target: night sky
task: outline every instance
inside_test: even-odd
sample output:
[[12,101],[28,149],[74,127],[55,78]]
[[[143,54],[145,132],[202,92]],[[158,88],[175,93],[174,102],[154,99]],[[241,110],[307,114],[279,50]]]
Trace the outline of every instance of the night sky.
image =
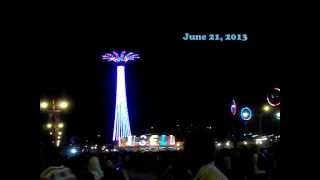
[[[239,104],[245,104],[255,108],[266,103],[265,96],[269,89],[275,86],[280,86],[280,65],[277,64],[276,49],[269,38],[265,33],[265,27],[260,27],[237,26],[237,28],[200,28],[195,29],[185,28],[164,28],[167,30],[160,30],[157,25],[147,28],[109,29],[108,25],[94,24],[86,24],[86,29],[82,28],[83,24],[79,23],[72,24],[56,22],[43,27],[43,46],[40,53],[43,58],[40,71],[44,75],[40,80],[40,98],[53,96],[62,97],[67,97],[72,103],[70,110],[62,116],[67,123],[67,135],[72,136],[87,137],[105,133],[107,139],[111,139],[113,123],[115,99],[116,67],[113,63],[101,61],[101,54],[112,50],[123,49],[140,53],[141,60],[127,62],[126,70],[127,96],[131,126],[133,133],[139,135],[152,125],[160,132],[166,132],[177,123],[184,124],[212,124],[215,128],[218,135],[225,136],[233,120],[230,116],[229,105],[234,97]],[[179,40],[183,32],[208,33],[230,32],[249,33],[249,42],[218,43],[214,42],[187,42]],[[44,116],[39,121],[44,121],[46,116]]]

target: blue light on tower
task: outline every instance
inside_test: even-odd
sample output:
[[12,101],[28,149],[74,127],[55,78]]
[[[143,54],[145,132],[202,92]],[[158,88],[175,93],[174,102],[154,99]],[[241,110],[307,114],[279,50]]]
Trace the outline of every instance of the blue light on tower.
[[102,60],[105,60],[115,62],[117,65],[117,81],[116,100],[115,115],[113,132],[113,136],[112,140],[117,141],[121,139],[119,138],[131,136],[131,133],[129,117],[127,105],[126,91],[125,76],[125,64],[130,60],[140,59],[139,55],[131,52],[130,53],[126,53],[126,51],[122,51],[120,54],[115,51],[111,52],[113,53],[107,53],[102,56]]

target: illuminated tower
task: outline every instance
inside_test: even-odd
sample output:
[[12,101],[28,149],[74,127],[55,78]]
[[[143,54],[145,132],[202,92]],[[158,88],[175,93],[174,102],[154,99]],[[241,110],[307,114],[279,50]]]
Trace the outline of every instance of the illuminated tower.
[[118,52],[113,51],[112,53],[107,53],[102,56],[103,61],[104,60],[116,62],[117,66],[117,77],[116,98],[115,115],[113,133],[113,141],[118,141],[120,138],[125,137],[131,136],[131,133],[129,117],[127,105],[126,91],[125,76],[125,65],[129,60],[133,60],[138,59],[140,58],[138,54],[135,54],[131,52],[130,53],[126,53],[126,51],[122,51],[119,56]]

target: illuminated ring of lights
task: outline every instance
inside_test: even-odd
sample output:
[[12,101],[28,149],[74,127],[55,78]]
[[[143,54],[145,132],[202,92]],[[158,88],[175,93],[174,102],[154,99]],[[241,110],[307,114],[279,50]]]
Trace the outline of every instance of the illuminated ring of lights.
[[[252,117],[252,111],[249,107],[245,107],[241,109],[240,114],[241,119],[247,121],[251,119]],[[243,115],[246,113],[247,113],[247,117]]]
[[[277,103],[272,103],[267,95],[267,101],[271,106],[276,107],[274,106],[279,106],[280,105],[280,101]],[[274,88],[273,90],[279,91],[280,94],[280,88]]]
[[237,111],[237,106],[235,100],[233,100],[230,108],[232,115],[236,115]]

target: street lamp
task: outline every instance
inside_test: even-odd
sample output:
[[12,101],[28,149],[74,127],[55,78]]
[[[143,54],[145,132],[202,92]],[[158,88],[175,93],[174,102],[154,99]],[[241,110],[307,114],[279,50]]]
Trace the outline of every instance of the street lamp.
[[40,101],[40,109],[47,109],[49,105],[50,104],[46,101],[42,101],[41,103]]
[[62,129],[64,126],[64,124],[62,122],[58,124],[58,128]]
[[56,101],[57,100],[53,99],[51,100],[41,100],[40,103],[40,110],[49,114],[49,121],[46,125],[46,128],[51,131],[49,131],[50,136],[53,138],[52,141],[52,142],[56,144],[56,146],[60,146],[60,145],[62,138],[62,130],[64,127],[64,123],[61,121],[60,114],[62,112],[69,108],[69,103],[68,101],[64,99]]
[[68,108],[69,104],[67,101],[63,100],[64,101],[60,101],[58,105],[61,109],[65,109]]
[[49,129],[53,128],[52,127],[52,123],[47,123],[46,127]]
[[269,105],[264,105],[263,108],[264,113],[265,112],[269,112],[271,109]]

